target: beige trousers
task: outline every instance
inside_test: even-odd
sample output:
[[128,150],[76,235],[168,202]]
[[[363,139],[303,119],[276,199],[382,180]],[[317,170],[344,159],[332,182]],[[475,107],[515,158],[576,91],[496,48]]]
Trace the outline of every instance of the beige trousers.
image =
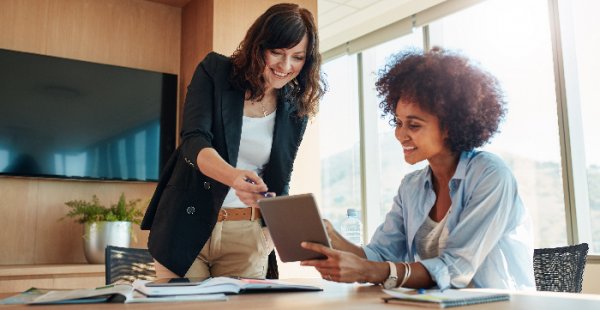
[[[193,263],[185,276],[203,278],[222,276],[234,276],[248,278],[265,278],[268,266],[268,255],[273,249],[273,244],[268,229],[262,226],[262,220],[243,220],[241,221],[228,221],[218,222],[215,226],[210,237]],[[155,260],[157,278],[174,278],[179,277]]]

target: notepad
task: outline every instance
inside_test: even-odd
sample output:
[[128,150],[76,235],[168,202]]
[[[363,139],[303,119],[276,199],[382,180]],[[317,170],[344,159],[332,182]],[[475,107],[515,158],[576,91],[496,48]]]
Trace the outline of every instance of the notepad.
[[428,290],[420,294],[416,290],[400,288],[395,289],[384,289],[383,291],[391,297],[384,297],[383,300],[387,303],[410,305],[416,305],[424,307],[445,308],[476,304],[502,301],[506,301],[510,299],[510,295],[505,293],[494,293],[472,290],[468,290],[447,289],[443,291],[437,290]]

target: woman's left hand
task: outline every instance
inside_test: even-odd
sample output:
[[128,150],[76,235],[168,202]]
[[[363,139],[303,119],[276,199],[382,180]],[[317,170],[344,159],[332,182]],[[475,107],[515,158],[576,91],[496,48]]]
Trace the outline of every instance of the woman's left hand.
[[337,282],[345,282],[349,283],[358,282],[371,282],[369,272],[373,268],[376,263],[368,261],[352,253],[329,248],[320,244],[309,242],[302,242],[301,247],[324,255],[328,257],[324,259],[306,260],[301,262],[302,266],[314,266],[324,279]]

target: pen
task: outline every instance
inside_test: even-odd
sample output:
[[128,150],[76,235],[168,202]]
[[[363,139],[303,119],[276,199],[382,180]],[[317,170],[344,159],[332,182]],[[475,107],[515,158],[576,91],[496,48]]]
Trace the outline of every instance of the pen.
[[104,289],[114,287],[114,284],[110,284],[112,285],[108,285],[94,288],[97,290],[100,289]]
[[[271,193],[267,192],[260,192],[259,194],[266,198],[268,198],[272,197]],[[252,184],[256,184],[256,183],[248,178],[245,178],[245,181]]]

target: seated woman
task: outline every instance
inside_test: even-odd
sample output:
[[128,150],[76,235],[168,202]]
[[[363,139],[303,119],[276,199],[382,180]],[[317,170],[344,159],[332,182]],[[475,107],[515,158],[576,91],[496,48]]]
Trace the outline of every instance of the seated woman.
[[533,254],[531,222],[519,196],[517,184],[511,172],[501,159],[493,154],[475,149],[487,143],[496,131],[505,113],[505,104],[498,80],[462,55],[439,48],[426,52],[408,51],[398,54],[385,68],[375,86],[383,100],[380,105],[385,115],[389,115],[395,127],[395,135],[403,148],[405,161],[411,165],[426,159],[428,166],[405,176],[394,199],[392,208],[368,245],[360,247],[348,242],[326,222],[333,249],[303,241],[302,247],[327,255],[327,259],[302,261],[302,266],[315,266],[324,279],[340,282],[360,282],[383,283],[386,288],[398,287],[427,288],[437,285],[440,289],[469,287],[519,289],[535,289],[532,258]]

